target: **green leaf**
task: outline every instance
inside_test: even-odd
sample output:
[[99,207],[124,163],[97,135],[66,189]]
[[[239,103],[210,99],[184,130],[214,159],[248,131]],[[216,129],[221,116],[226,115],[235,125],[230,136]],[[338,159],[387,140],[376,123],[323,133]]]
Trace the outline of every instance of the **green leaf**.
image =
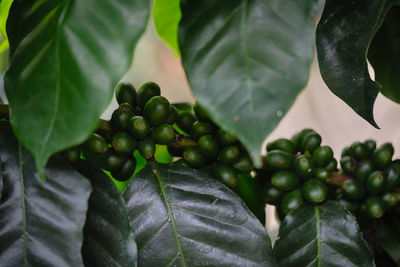
[[178,34],[178,25],[181,18],[180,0],[154,0],[153,7],[153,18],[155,26],[157,33],[161,39],[165,41],[172,49],[176,55],[179,55]]
[[3,192],[0,205],[0,262],[9,266],[83,266],[81,251],[83,239],[83,232],[91,187],[89,181],[58,158],[51,159],[45,170],[46,176],[46,182],[42,182],[35,170],[33,159],[30,154],[23,150],[14,136],[8,123],[0,121],[0,165],[3,182]]
[[35,1],[16,1],[11,8],[7,28],[9,35],[11,57],[10,66],[5,77],[5,87],[11,110],[11,121],[16,136],[34,156],[40,174],[50,155],[56,152],[83,142],[96,127],[100,116],[111,99],[114,87],[121,78],[130,64],[134,47],[145,27],[147,21],[149,1],[143,0],[106,0],[102,1],[86,0],[63,0],[45,1],[37,0]]
[[323,13],[317,28],[316,40],[318,60],[322,77],[325,82],[331,91],[345,102],[358,114],[366,120],[372,125],[378,128],[373,115],[373,106],[380,89],[380,85],[371,80],[368,71],[366,57],[368,46],[383,20],[388,9],[395,1],[390,0],[374,1],[376,0],[353,1],[327,0],[325,6]]
[[376,238],[378,242],[381,246],[390,256],[396,263],[400,265],[400,221],[398,217],[388,217],[388,216],[376,221]]
[[136,175],[123,193],[131,217],[139,252],[138,261],[138,266],[198,266],[206,264],[213,266],[275,266],[275,261],[271,255],[271,247],[270,240],[264,228],[244,204],[239,197],[219,182],[202,173],[181,164],[160,164],[150,161],[145,168]]
[[265,209],[264,190],[264,186],[259,183],[256,179],[250,175],[238,175],[237,177],[238,181],[237,185],[234,190],[241,198],[249,208],[260,221],[265,226]]
[[375,80],[382,85],[381,91],[385,96],[398,103],[400,103],[400,42],[399,44],[400,36],[400,6],[393,6],[387,13],[382,25],[375,35],[368,50],[368,58],[375,71]]
[[375,266],[371,252],[363,238],[355,218],[339,204],[331,201],[319,206],[320,205],[313,206],[303,205],[287,215],[280,227],[279,232],[279,238],[276,242],[274,248],[274,253],[280,266],[350,266]]
[[11,5],[13,2],[13,0],[0,0],[0,34],[2,35],[0,40],[0,53],[4,52],[9,46],[7,34],[6,29],[6,24],[9,12]]
[[187,1],[182,6],[182,19],[180,24],[179,39],[183,66],[192,89],[198,101],[208,112],[214,121],[225,130],[237,136],[249,151],[256,167],[261,167],[260,151],[262,143],[267,135],[272,131],[293,103],[296,97],[306,84],[313,55],[314,30],[313,11],[318,1],[300,0],[263,0],[259,1],[253,0],[229,1],[212,0],[208,1]]
[[80,173],[89,179],[92,183],[93,189],[89,199],[89,205],[86,223],[84,229],[84,241],[82,249],[82,256],[86,266],[136,266],[137,254],[137,249],[132,228],[131,229],[129,214],[124,200],[121,194],[117,188],[105,173],[99,168],[87,162],[82,161],[74,165]]

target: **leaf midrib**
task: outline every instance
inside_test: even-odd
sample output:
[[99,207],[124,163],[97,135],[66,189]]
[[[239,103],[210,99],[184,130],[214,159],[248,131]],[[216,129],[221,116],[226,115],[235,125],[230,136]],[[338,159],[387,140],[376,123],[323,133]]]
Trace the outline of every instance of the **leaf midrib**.
[[317,263],[318,267],[321,267],[321,223],[320,216],[319,207],[317,204],[314,209],[315,210],[316,226],[316,230],[317,248]]
[[158,181],[162,196],[164,202],[167,210],[168,216],[171,226],[175,240],[176,240],[177,245],[180,256],[181,261],[184,267],[186,267],[187,266],[183,252],[182,246],[180,241],[178,232],[176,226],[175,221],[171,207],[171,204],[170,204],[166,193],[165,186],[159,173],[159,171],[153,163],[152,170]]
[[55,54],[56,64],[55,69],[56,69],[55,73],[56,77],[55,96],[54,110],[49,126],[48,130],[44,138],[44,142],[40,152],[40,157],[45,158],[44,151],[46,150],[48,142],[53,132],[54,127],[56,123],[56,120],[58,113],[60,101],[60,77],[61,69],[60,50],[59,48],[60,44],[60,29],[64,23],[66,17],[65,15],[71,4],[71,0],[67,0],[63,7],[59,20],[58,19],[57,31],[55,35]]
[[25,196],[24,180],[23,171],[23,163],[22,146],[20,142],[18,142],[18,157],[20,188],[21,200],[22,218],[23,238],[23,248],[24,262],[24,266],[28,266],[27,251],[27,224],[26,217]]

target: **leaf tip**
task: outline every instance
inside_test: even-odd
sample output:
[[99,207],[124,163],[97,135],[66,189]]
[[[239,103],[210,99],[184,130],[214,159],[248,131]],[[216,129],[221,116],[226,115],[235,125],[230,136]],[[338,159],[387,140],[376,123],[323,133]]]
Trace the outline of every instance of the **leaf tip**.
[[259,153],[253,151],[253,152],[250,153],[250,155],[252,159],[253,163],[256,168],[261,168],[262,166],[262,162],[261,157]]

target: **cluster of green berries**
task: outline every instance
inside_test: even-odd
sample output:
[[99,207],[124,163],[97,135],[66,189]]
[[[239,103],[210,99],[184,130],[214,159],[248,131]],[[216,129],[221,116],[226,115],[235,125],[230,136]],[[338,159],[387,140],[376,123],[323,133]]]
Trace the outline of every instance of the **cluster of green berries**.
[[310,129],[306,129],[296,134],[290,139],[281,138],[267,144],[267,155],[263,158],[264,166],[270,177],[267,181],[265,191],[265,199],[266,203],[277,206],[278,214],[283,216],[300,206],[303,202],[307,202],[311,204],[319,204],[325,201],[328,197],[330,186],[328,182],[332,172],[337,170],[337,162],[333,156],[333,150],[328,146],[321,146],[321,135]]
[[392,160],[394,149],[391,143],[383,143],[380,147],[376,147],[376,142],[372,140],[367,140],[364,142],[355,142],[343,150],[340,163],[343,174],[351,178],[344,181],[340,188],[336,192],[336,199],[350,211],[360,217],[380,218],[387,212],[395,211],[400,212],[398,188],[400,187],[400,160]]
[[[136,171],[136,159],[134,155],[136,151],[146,160],[153,158],[156,150],[156,144],[167,146],[170,154],[176,157],[181,157],[187,165],[208,173],[231,188],[235,188],[238,182],[238,175],[252,175],[265,189],[265,202],[275,206],[281,218],[304,203],[319,204],[329,199],[338,201],[356,215],[379,219],[385,212],[392,211],[400,213],[399,195],[400,179],[400,160],[392,160],[394,149],[389,142],[377,148],[374,140],[368,140],[362,143],[356,142],[343,150],[340,162],[341,169],[337,168],[338,163],[333,154],[333,150],[328,146],[321,145],[321,136],[311,129],[305,129],[294,135],[291,139],[281,138],[267,144],[267,154],[263,158],[263,169],[255,169],[247,151],[236,137],[215,125],[205,110],[197,102],[193,107],[188,106],[184,109],[178,108],[161,95],[160,88],[156,83],[149,82],[142,85],[137,91],[131,84],[123,83],[118,85],[115,95],[119,106],[112,114],[109,124],[112,129],[106,130],[99,128],[83,145],[65,151],[64,155],[72,162],[82,157],[98,164],[116,179],[122,181],[129,179]],[[191,141],[179,146],[170,145],[184,138]],[[337,183],[332,176],[341,177],[341,182]]]
[[336,200],[358,218],[380,218],[387,212],[391,211],[400,212],[400,196],[399,192],[400,182],[400,160],[392,160],[394,149],[390,143],[386,143],[377,148],[375,141],[355,142],[343,150],[340,162],[340,170],[337,166],[339,162],[334,158],[332,149],[328,146],[321,146],[321,135],[310,129],[304,129],[289,139],[281,138],[267,144],[267,154],[264,158],[264,173],[267,173],[267,180],[265,188],[265,202],[276,206],[278,215],[281,218],[304,203],[319,204],[327,200]]
[[177,156],[181,156],[187,164],[193,168],[198,168],[209,173],[215,178],[232,188],[236,186],[238,182],[237,177],[238,174],[249,174],[254,168],[251,160],[247,152],[237,138],[229,133],[223,130],[213,123],[204,109],[196,102],[192,110],[187,110],[179,112],[177,122],[177,126],[187,135],[197,143],[187,147],[183,150],[179,151],[173,151],[170,149],[171,153]]
[[121,181],[129,179],[133,174],[136,168],[136,160],[133,153],[137,150],[146,160],[153,158],[156,148],[156,144],[166,145],[173,141],[176,137],[176,131],[172,126],[178,117],[178,111],[165,97],[161,96],[160,87],[155,83],[149,82],[144,84],[136,91],[132,85],[127,83],[122,83],[118,85],[115,94],[119,106],[112,114],[110,122],[112,132],[99,130],[95,133],[80,147],[68,150],[65,154],[70,161],[80,158],[81,148],[83,157],[100,165],[104,170],[109,171],[114,178]]

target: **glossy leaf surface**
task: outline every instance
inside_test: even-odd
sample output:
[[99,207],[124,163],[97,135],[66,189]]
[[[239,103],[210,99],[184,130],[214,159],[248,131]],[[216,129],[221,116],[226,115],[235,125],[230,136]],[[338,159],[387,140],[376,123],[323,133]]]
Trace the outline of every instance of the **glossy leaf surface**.
[[375,72],[375,80],[382,85],[381,91],[385,96],[398,103],[400,103],[400,6],[393,6],[388,12],[383,23],[372,41],[368,51],[368,57]]
[[266,136],[272,131],[293,103],[297,95],[306,84],[313,55],[314,29],[314,7],[319,1],[297,0],[282,1],[278,0],[244,0],[238,1],[222,0],[199,1],[189,0],[182,3],[182,19],[180,24],[179,39],[183,66],[192,89],[198,101],[208,112],[214,121],[225,130],[237,136],[249,151],[256,166],[260,167],[261,163],[260,157],[261,145]]
[[158,164],[153,162],[148,164],[131,182],[123,193],[129,210],[138,247],[138,266],[200,266],[206,264],[213,266],[275,266],[274,260],[271,256],[271,249],[270,240],[264,228],[243,203],[238,196],[217,181],[195,170],[178,163],[174,164]]
[[178,34],[178,25],[181,18],[180,0],[154,0],[153,5],[153,17],[156,30],[159,37],[167,43],[175,53],[177,55],[179,55]]
[[50,160],[45,170],[46,176],[46,182],[42,182],[35,170],[33,159],[30,154],[21,148],[16,140],[8,123],[0,122],[0,163],[3,182],[2,196],[0,206],[0,265],[5,267],[10,266],[83,266],[81,251],[83,239],[83,232],[91,187],[87,179],[67,165],[62,160],[55,158]]
[[274,248],[274,253],[280,266],[357,266],[374,266],[374,261],[371,252],[363,239],[357,223],[354,217],[339,204],[336,202],[328,202],[320,206],[307,206],[303,205],[287,215],[280,227],[279,232],[279,238],[276,242]]
[[82,249],[82,254],[85,266],[136,266],[137,254],[137,249],[132,228],[131,227],[128,211],[124,200],[120,192],[107,175],[99,168],[87,162],[80,162],[74,167],[83,175],[91,181],[93,189],[89,199],[89,206],[84,231],[84,241]]
[[381,87],[380,85],[371,80],[368,70],[366,56],[368,47],[375,33],[380,26],[390,5],[397,1],[386,0],[378,1],[373,0],[355,1],[327,0],[325,6],[323,13],[317,28],[316,40],[318,59],[321,74],[325,82],[331,91],[345,102],[358,114],[366,120],[373,126],[378,127],[374,119],[373,112],[373,105]]
[[86,0],[69,0],[37,1],[15,1],[11,8],[7,25],[9,36],[11,57],[10,66],[5,77],[5,87],[11,110],[11,122],[16,135],[26,148],[34,155],[37,167],[40,173],[50,155],[63,149],[83,142],[96,127],[100,116],[111,100],[113,89],[128,68],[134,47],[147,22],[149,1],[143,0],[106,0],[102,1]]

